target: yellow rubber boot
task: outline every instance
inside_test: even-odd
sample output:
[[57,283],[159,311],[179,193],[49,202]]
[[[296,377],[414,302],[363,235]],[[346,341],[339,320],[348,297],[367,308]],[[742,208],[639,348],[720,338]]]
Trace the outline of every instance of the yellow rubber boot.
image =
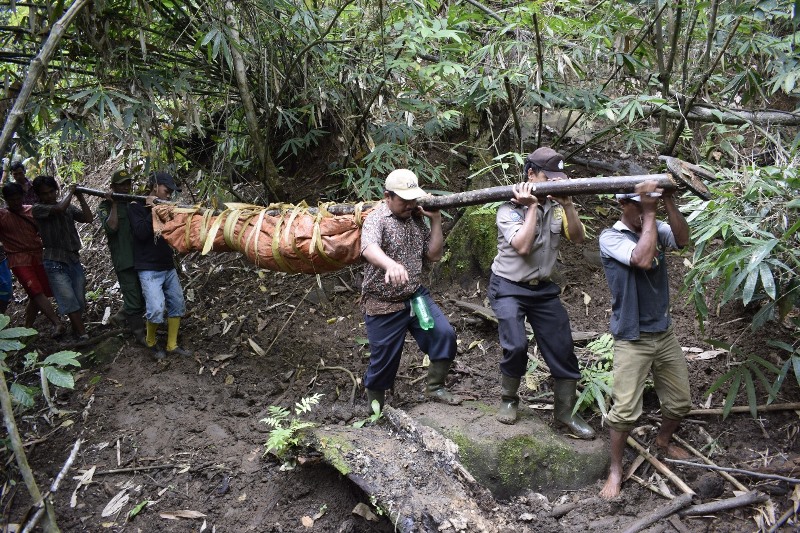
[[147,321],[146,324],[146,336],[145,340],[147,347],[151,348],[155,346],[157,341],[156,340],[156,335],[158,327],[158,324]]
[[175,350],[178,345],[177,341],[181,318],[179,317],[168,317],[167,320],[167,341],[166,348],[167,352],[171,352]]
[[181,317],[169,317],[167,320],[167,340],[166,351],[167,355],[193,356],[192,352],[179,347],[177,342],[179,327],[180,327]]

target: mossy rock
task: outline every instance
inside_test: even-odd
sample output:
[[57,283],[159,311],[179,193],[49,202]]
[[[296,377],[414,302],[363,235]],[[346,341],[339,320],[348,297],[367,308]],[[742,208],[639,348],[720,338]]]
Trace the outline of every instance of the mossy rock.
[[495,420],[496,407],[476,402],[468,402],[463,406],[453,407],[430,403],[417,405],[408,413],[416,420],[441,432],[459,445],[459,459],[477,481],[490,490],[497,499],[504,499],[531,490],[547,494],[562,490],[583,488],[594,483],[605,476],[608,463],[608,454],[602,439],[583,441],[556,434],[544,420],[551,421],[551,412],[532,413],[520,407],[520,420],[514,425],[503,425]]
[[437,265],[433,275],[439,280],[454,282],[470,281],[475,277],[488,278],[493,260],[497,252],[496,207],[478,206],[468,207],[464,214],[453,227],[446,238],[444,257]]

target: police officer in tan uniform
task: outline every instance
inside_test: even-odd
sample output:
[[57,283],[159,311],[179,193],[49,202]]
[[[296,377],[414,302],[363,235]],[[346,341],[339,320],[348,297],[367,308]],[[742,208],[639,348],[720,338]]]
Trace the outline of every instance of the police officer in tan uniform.
[[563,156],[549,147],[542,147],[527,156],[524,171],[528,181],[514,186],[514,198],[500,207],[497,214],[498,252],[493,262],[489,286],[489,300],[499,322],[499,338],[503,355],[500,365],[502,404],[496,417],[501,423],[510,424],[517,422],[518,388],[527,366],[528,337],[525,328],[525,318],[531,324],[537,344],[554,379],[554,416],[556,421],[565,426],[569,432],[579,438],[590,439],[595,436],[594,430],[577,414],[572,414],[576,401],[576,387],[580,373],[573,347],[568,315],[560,300],[560,287],[551,280],[562,236],[575,243],[583,242],[585,234],[571,197],[537,197],[534,184],[552,180],[566,179]]

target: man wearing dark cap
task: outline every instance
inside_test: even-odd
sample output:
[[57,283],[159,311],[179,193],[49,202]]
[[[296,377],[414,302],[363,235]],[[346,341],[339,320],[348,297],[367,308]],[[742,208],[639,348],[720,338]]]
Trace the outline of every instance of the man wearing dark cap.
[[[156,200],[169,200],[175,191],[180,191],[171,174],[164,172],[157,172],[150,175],[148,180],[149,194],[144,205],[138,202],[131,202],[128,207],[131,228],[133,235],[134,267],[138,274],[145,302],[146,334],[146,345],[151,349],[156,360],[162,360],[168,355],[190,356],[191,352],[178,347],[178,336],[181,318],[185,312],[185,305],[183,293],[174,263],[173,251],[165,239],[154,234],[151,209]],[[156,335],[159,325],[166,321],[167,325],[167,340],[165,349],[158,345]]]
[[[688,224],[676,206],[672,192],[658,190],[656,181],[646,181],[637,185],[634,194],[616,195],[622,210],[621,219],[601,233],[599,240],[602,261],[612,297],[612,311],[610,327],[614,340],[612,406],[607,418],[611,439],[611,461],[609,475],[599,495],[607,500],[619,494],[622,482],[622,460],[628,433],[635,425],[642,412],[643,389],[648,373],[652,369],[654,386],[660,402],[663,422],[655,440],[656,448],[672,459],[688,459],[689,453],[669,441],[691,406],[688,371],[686,359],[671,326],[668,276],[664,251],[685,247],[689,242]],[[656,220],[658,200],[662,199],[668,218],[668,223]]]
[[[376,401],[383,408],[386,390],[393,388],[407,333],[411,333],[422,351],[428,355],[430,363],[426,380],[426,396],[436,401],[452,405],[460,404],[461,400],[445,388],[445,380],[457,350],[455,331],[422,282],[423,265],[441,260],[443,244],[441,215],[440,211],[426,211],[417,205],[417,200],[426,194],[419,186],[417,176],[409,169],[396,169],[386,177],[384,199],[366,218],[361,232],[361,255],[366,261],[361,300],[361,310],[364,315],[370,349],[370,361],[363,380],[369,405]],[[415,314],[421,301],[430,316],[430,322],[421,321],[423,313]],[[424,218],[430,219],[430,229],[426,224]]]
[[123,298],[123,308],[111,319],[116,325],[129,329],[140,344],[145,344],[145,332],[144,319],[145,305],[138,274],[134,266],[133,236],[128,213],[128,203],[123,200],[114,200],[112,193],[130,195],[132,186],[132,175],[126,170],[118,170],[111,176],[111,190],[98,207],[98,214],[107,238],[112,261]]
[[586,439],[594,438],[594,430],[573,410],[576,404],[576,385],[581,376],[573,345],[568,315],[559,298],[561,288],[550,279],[554,270],[562,235],[572,242],[581,243],[584,239],[584,229],[570,196],[537,198],[534,185],[550,180],[566,179],[563,156],[550,148],[542,147],[527,156],[523,172],[528,181],[513,186],[514,198],[500,207],[497,214],[498,252],[493,262],[488,291],[490,302],[499,322],[499,338],[503,355],[500,365],[502,403],[496,418],[502,423],[513,424],[517,421],[518,390],[528,362],[528,338],[525,326],[526,317],[532,327],[537,345],[554,379],[554,419],[576,437]]

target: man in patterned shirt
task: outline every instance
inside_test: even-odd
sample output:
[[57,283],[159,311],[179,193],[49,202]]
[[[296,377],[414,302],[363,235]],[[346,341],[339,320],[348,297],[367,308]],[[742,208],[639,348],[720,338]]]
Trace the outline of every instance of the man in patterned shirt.
[[[68,317],[75,337],[81,341],[89,339],[83,318],[86,306],[85,293],[86,277],[80,260],[79,251],[83,245],[74,222],[90,223],[93,219],[93,214],[82,193],[76,191],[76,185],[71,185],[62,199],[58,200],[59,186],[53,176],[39,176],[34,179],[33,186],[40,201],[33,206],[31,213],[38,226],[44,248],[43,253],[43,263],[60,313]],[[81,208],[72,205],[72,198],[77,198]]]
[[[421,285],[423,264],[441,260],[443,244],[441,215],[440,211],[426,211],[417,205],[417,199],[427,194],[419,187],[416,175],[408,169],[398,169],[387,175],[383,200],[366,218],[361,232],[361,255],[367,261],[362,288],[361,309],[364,314],[371,354],[364,381],[369,406],[376,399],[382,410],[386,390],[392,388],[400,362],[406,332],[410,331],[422,351],[429,355],[430,362],[426,383],[426,397],[455,406],[462,400],[445,389],[445,379],[456,354],[456,334],[446,317],[433,300],[428,289]],[[433,327],[425,331],[411,312],[411,300],[420,294],[426,303],[434,322]],[[426,224],[423,217],[430,219],[430,230]]]
[[554,419],[578,438],[591,439],[596,433],[578,414],[574,414],[577,382],[581,376],[573,345],[568,315],[559,298],[561,288],[551,280],[562,233],[572,242],[581,243],[584,239],[584,229],[570,196],[537,198],[534,184],[552,180],[566,179],[563,156],[549,147],[542,147],[527,156],[524,171],[528,181],[514,186],[514,198],[499,208],[497,214],[498,252],[493,262],[489,286],[489,300],[499,322],[499,338],[503,354],[500,364],[502,403],[497,415],[498,422],[512,425],[517,421],[518,389],[528,363],[528,337],[525,328],[525,318],[531,324],[536,342],[554,380]]
[[46,316],[53,326],[53,337],[58,338],[66,332],[66,328],[59,319],[48,299],[53,295],[42,261],[43,245],[31,212],[32,206],[23,204],[24,192],[21,186],[12,182],[3,186],[2,193],[7,205],[6,209],[0,209],[0,236],[5,246],[9,266],[29,298],[24,315],[24,326],[32,328],[40,310]]

